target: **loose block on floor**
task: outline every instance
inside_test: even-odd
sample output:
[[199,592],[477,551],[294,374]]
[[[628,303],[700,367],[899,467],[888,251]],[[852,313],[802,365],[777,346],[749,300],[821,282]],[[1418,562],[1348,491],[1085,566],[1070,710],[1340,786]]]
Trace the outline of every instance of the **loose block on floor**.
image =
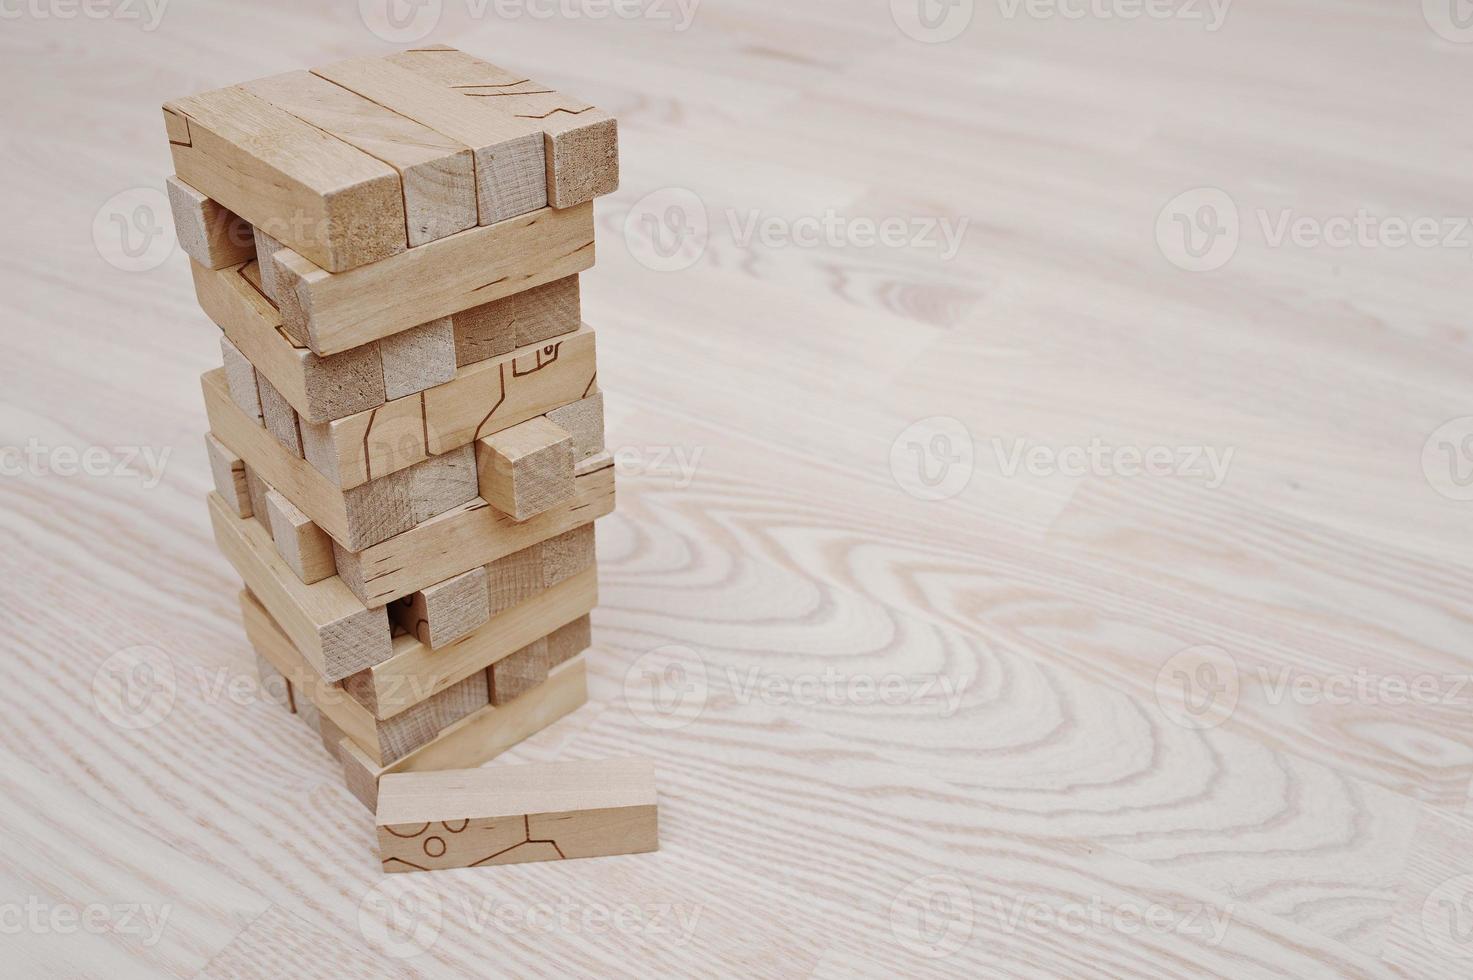
[[546,149],[546,200],[552,207],[565,208],[617,190],[619,175],[617,125],[613,118],[593,106],[554,91],[550,87],[447,46],[433,44],[392,55],[387,60],[436,81],[465,98],[481,101],[530,129],[542,132]]
[[638,853],[658,850],[658,807],[653,763],[646,759],[626,758],[424,772],[389,773],[380,780],[376,817],[380,856],[385,872],[422,871]]
[[368,605],[385,604],[480,565],[485,565],[611,512],[614,505],[614,475],[611,467],[575,479],[577,494],[573,499],[527,521],[518,522],[479,499],[354,554],[336,548],[335,556],[342,581]]
[[343,688],[378,718],[388,718],[476,672],[483,672],[491,665],[591,611],[597,603],[597,572],[591,566],[564,580],[534,592],[503,610],[469,635],[435,651],[410,634],[394,637],[392,657],[343,680]]
[[176,238],[182,250],[194,261],[209,269],[217,269],[238,264],[247,260],[255,253],[252,229],[249,223],[175,176],[168,176],[165,181],[176,231]]
[[162,109],[177,177],[328,271],[342,272],[404,252],[407,247],[404,204],[399,175],[383,162],[235,86],[167,102]]
[[586,397],[594,388],[597,369],[594,331],[586,326],[560,338],[525,348],[460,369],[452,380],[410,397],[393,400],[371,410],[321,424],[302,425],[305,456],[317,471],[335,485],[347,490],[435,456],[469,445],[478,439]]
[[333,273],[290,247],[276,253],[278,298],[285,330],[320,355],[338,353],[427,322],[590,269],[594,259],[592,203],[561,210],[545,208],[492,224],[473,228],[347,272]]
[[586,665],[582,657],[553,670],[543,685],[505,707],[487,706],[447,728],[437,738],[387,766],[378,767],[349,739],[340,744],[340,757],[347,787],[371,811],[376,810],[379,781],[389,773],[447,770],[480,765],[574,711],[587,701]]
[[382,608],[368,608],[351,593],[337,576],[309,585],[303,583],[281,559],[265,528],[257,520],[237,518],[216,493],[208,495],[212,524],[217,545],[249,589],[269,611],[295,646],[322,677],[335,681],[386,660],[392,654],[391,631],[386,611]]

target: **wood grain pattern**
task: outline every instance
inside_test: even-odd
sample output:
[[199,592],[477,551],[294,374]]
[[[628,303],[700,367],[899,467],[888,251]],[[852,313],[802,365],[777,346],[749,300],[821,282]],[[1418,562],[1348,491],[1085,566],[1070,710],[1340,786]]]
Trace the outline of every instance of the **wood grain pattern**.
[[193,260],[211,270],[242,263],[254,255],[254,240],[252,227],[245,221],[173,175],[165,178],[177,240],[180,246]]
[[654,764],[648,760],[629,758],[499,767],[442,772],[390,773],[380,779],[376,822],[381,860],[387,872],[438,870],[647,852],[658,849],[657,802]]
[[572,498],[575,494],[573,437],[568,431],[544,416],[539,416],[480,439],[475,446],[480,497],[517,521],[526,520]]
[[[1466,685],[1473,614],[1468,507],[1429,486],[1419,455],[1440,425],[1469,414],[1468,249],[1270,245],[1259,220],[1469,214],[1473,191],[1457,104],[1472,50],[1429,31],[1422,4],[1233,3],[1220,32],[1187,20],[1007,17],[985,4],[955,41],[924,45],[896,30],[887,4],[708,2],[685,32],[641,21],[471,17],[449,2],[434,36],[616,112],[625,146],[621,190],[597,202],[600,264],[581,277],[586,319],[598,326],[608,442],[618,459],[619,510],[598,523],[600,593],[584,705],[500,756],[497,764],[646,755],[660,766],[661,852],[586,862],[386,877],[375,855],[371,821],[313,735],[250,692],[255,670],[235,603],[239,580],[210,537],[198,375],[218,357],[180,254],[146,273],[104,263],[89,228],[104,201],[170,172],[153,104],[170,95],[377,49],[354,4],[172,3],[155,32],[126,19],[19,18],[0,26],[0,77],[6,84],[7,246],[0,248],[8,447],[138,447],[171,454],[156,486],[143,463],[101,479],[30,470],[3,478],[0,596],[13,617],[4,654],[0,905],[171,907],[158,944],[144,933],[19,931],[1,939],[6,972],[24,976],[195,976],[297,977],[510,975],[999,978],[1363,977],[1467,980],[1443,884],[1466,873],[1473,728]],[[994,446],[1087,447],[1095,435],[1116,445],[1237,447],[1227,480],[1003,472]],[[727,218],[823,219],[971,218],[954,259],[925,247],[737,243]],[[1154,227],[1167,201],[1194,187],[1221,187],[1241,209],[1238,251],[1216,272],[1186,273],[1162,257]],[[712,229],[702,261],[678,273],[647,269],[622,230],[645,195],[675,186],[699,195]],[[890,449],[915,421],[957,418],[973,440],[972,481],[949,500],[917,500],[895,483]],[[1241,679],[1236,709],[1214,729],[1186,729],[1158,701],[1156,677],[1178,652],[1201,645],[1232,653]],[[694,650],[709,667],[704,703],[657,730],[631,707],[625,680],[666,676],[655,650]],[[959,700],[887,704],[811,686],[830,666],[844,674],[970,680]],[[1368,677],[1440,679],[1431,701],[1307,700],[1277,682],[1336,683]],[[442,911],[434,943],[401,952],[430,906]]]
[[289,501],[274,489],[265,494],[266,513],[273,541],[282,560],[304,584],[312,584],[337,574],[330,537]]
[[457,362],[461,366],[476,363],[577,330],[581,324],[579,276],[573,275],[458,313],[453,317]]

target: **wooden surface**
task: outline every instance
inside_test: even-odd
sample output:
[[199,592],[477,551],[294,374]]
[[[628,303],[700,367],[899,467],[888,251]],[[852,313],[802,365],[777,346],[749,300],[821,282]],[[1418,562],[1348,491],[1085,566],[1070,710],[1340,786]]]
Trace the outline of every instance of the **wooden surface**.
[[[356,4],[173,2],[154,32],[137,22],[20,18],[0,30],[9,207],[0,258],[4,446],[71,447],[170,451],[162,476],[6,475],[0,589],[11,616],[0,683],[0,906],[172,908],[159,942],[130,931],[62,933],[35,925],[1,940],[10,971],[29,976],[643,975],[1100,977],[1466,977],[1473,726],[1469,696],[1473,503],[1443,497],[1422,471],[1423,446],[1445,421],[1473,414],[1468,249],[1269,246],[1255,214],[1457,216],[1473,213],[1464,99],[1473,50],[1438,37],[1418,3],[1241,3],[1215,33],[1194,22],[1012,17],[983,4],[963,38],[925,46],[898,32],[884,2],[707,0],[686,32],[638,19],[471,20],[451,2],[430,41],[445,41],[594,103],[619,118],[623,186],[597,203],[598,263],[582,280],[583,317],[598,330],[609,447],[619,454],[619,510],[598,526],[601,603],[594,613],[588,703],[499,762],[649,755],[660,768],[661,850],[655,854],[392,878],[378,871],[371,820],[304,726],[229,682],[256,676],[235,603],[240,583],[210,538],[198,376],[220,358],[181,251],[151,269],[101,259],[90,229],[132,227],[135,188],[151,188],[167,228],[160,102],[178,94],[391,49],[364,30]],[[1235,448],[1227,479],[1005,474],[991,440],[1064,449],[1099,437],[1112,445]],[[959,251],[738,243],[726,215],[818,216],[971,217]],[[1242,245],[1223,269],[1188,273],[1157,247],[1156,219],[1177,194],[1220,187],[1243,209]],[[625,218],[646,195],[675,186],[700,195],[714,230],[702,260],[678,273],[648,269],[624,243]],[[957,497],[922,501],[896,483],[890,449],[910,425],[936,415],[958,419],[975,445],[975,473]],[[786,685],[824,671],[970,678],[957,706],[781,697]],[[1295,696],[1278,678],[1316,684],[1367,675],[1437,679],[1438,704]],[[1198,646],[1232,655],[1239,676],[1237,708],[1195,728],[1166,694],[1228,662]],[[706,699],[672,684],[661,716],[642,695],[694,663],[670,644],[697,652],[709,667]]]

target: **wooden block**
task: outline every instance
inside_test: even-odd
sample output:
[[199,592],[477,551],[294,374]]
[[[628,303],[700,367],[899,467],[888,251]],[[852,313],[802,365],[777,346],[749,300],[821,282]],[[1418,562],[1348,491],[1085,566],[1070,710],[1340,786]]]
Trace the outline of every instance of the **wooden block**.
[[473,501],[382,542],[352,554],[336,553],[340,579],[368,605],[381,605],[480,565],[485,565],[611,512],[614,505],[614,471],[606,468],[575,480],[577,497],[525,522],[517,522],[481,500]]
[[447,46],[437,45],[393,54],[387,59],[472,99],[489,103],[491,107],[529,126],[540,126],[546,146],[547,203],[561,209],[618,189],[619,169],[616,121],[601,110],[555,91],[548,87]]
[[546,587],[544,547],[548,542],[540,542],[484,566],[488,576],[489,615],[494,617],[540,593]]
[[307,586],[279,558],[267,532],[256,520],[243,520],[233,515],[217,495],[210,494],[211,519],[217,544],[250,590],[256,596],[318,674],[329,680],[338,680],[387,659],[392,654],[391,637],[386,610],[382,608],[367,609],[335,576]]
[[388,164],[398,172],[402,185],[410,248],[470,228],[478,223],[477,196],[473,156],[469,147],[343,87],[305,71],[293,71],[241,85],[248,92]]
[[230,397],[250,421],[259,426],[264,426],[264,422],[257,373],[251,361],[226,337],[221,337],[222,361]]
[[479,673],[537,639],[590,612],[597,603],[597,572],[591,567],[550,588],[537,591],[520,603],[510,607],[464,638],[436,651],[409,634],[395,636],[391,658],[343,680],[343,689],[379,719],[388,718],[474,674]]
[[[414,468],[344,491],[334,486],[309,462],[295,457],[265,430],[252,426],[230,400],[224,389],[223,372],[210,372],[201,379],[211,431],[252,470],[294,504],[346,551],[357,551],[412,528],[437,508],[451,509],[477,499],[472,452],[466,449],[430,459]],[[445,575],[442,579],[469,569],[463,568]]]
[[547,206],[543,134],[538,126],[463,97],[446,87],[381,58],[357,58],[314,69],[314,73],[470,147],[474,155],[480,225],[487,225]]
[[650,852],[658,849],[658,807],[653,763],[646,759],[626,758],[438,771],[389,773],[380,780],[376,818],[380,855],[385,871],[425,871]]
[[580,277],[573,275],[455,314],[453,318],[457,361],[460,366],[476,363],[577,330],[581,324]]
[[541,563],[542,582],[545,587],[550,587],[585,570],[594,566],[596,560],[595,547],[595,529],[593,523],[588,523],[545,541],[541,546]]
[[407,246],[404,205],[399,175],[388,165],[234,86],[165,103],[163,111],[177,177],[328,271],[342,272],[404,252]]
[[275,489],[266,492],[265,501],[272,537],[281,558],[304,584],[313,584],[336,574],[331,538]]
[[586,666],[581,657],[554,670],[544,685],[505,707],[487,706],[449,727],[434,740],[385,767],[376,767],[350,738],[340,744],[346,784],[371,812],[377,806],[377,783],[387,773],[445,770],[481,765],[575,710],[587,701]]
[[248,518],[254,515],[244,462],[212,435],[207,433],[205,439],[208,458],[216,491],[234,514],[242,518]]
[[382,372],[386,396],[390,400],[406,397],[451,380],[455,377],[457,368],[454,325],[451,318],[447,316],[426,323],[407,331],[387,337],[377,342],[382,362]]
[[339,761],[339,744],[345,736],[341,729],[326,714],[319,717],[318,731],[324,749],[331,758]]
[[196,295],[200,305],[254,370],[265,376],[306,422],[324,422],[372,409],[385,403],[383,370],[378,350],[373,344],[322,359],[291,339],[282,329],[280,314],[256,286],[260,265],[255,261],[213,272],[196,263],[191,263]]
[[248,499],[252,518],[262,527],[269,539],[271,532],[266,501],[266,494],[270,488],[250,467],[245,466],[245,475]]
[[269,380],[257,372],[259,397],[265,428],[286,450],[299,458],[303,456],[302,440],[297,413]]
[[272,304],[276,303],[276,283],[272,256],[283,247],[281,243],[269,235],[262,228],[254,227],[253,234],[255,245],[256,273],[258,280],[255,284]]
[[476,440],[583,398],[593,387],[597,369],[594,331],[586,326],[574,333],[540,346],[520,348],[508,354],[461,369],[451,381],[406,398],[394,399],[375,409],[318,425],[303,424],[304,455],[332,483],[347,489],[438,455],[473,444]]
[[390,605],[390,617],[425,645],[437,649],[459,640],[485,624],[489,618],[489,603],[486,568],[479,567],[411,595]]
[[561,210],[543,209],[452,235],[346,273],[332,273],[290,247],[276,253],[278,296],[285,330],[320,355],[338,353],[409,328],[586,270],[594,261],[592,204]]
[[481,439],[475,444],[480,496],[494,507],[517,520],[527,520],[575,496],[573,440],[568,432],[542,415]]
[[194,261],[211,270],[236,265],[249,259],[254,253],[251,225],[175,176],[168,176],[166,184],[179,245]]
[[591,620],[585,615],[532,642],[525,647],[491,665],[487,672],[490,678],[491,703],[498,705],[509,703],[542,683],[552,669],[580,654],[591,645]]
[[604,420],[602,392],[597,392],[567,406],[551,410],[546,414],[546,418],[568,432],[572,438],[575,463],[604,451]]
[[260,685],[263,699],[280,707],[291,713],[295,713],[291,682],[265,657],[259,651],[255,655],[258,681]]

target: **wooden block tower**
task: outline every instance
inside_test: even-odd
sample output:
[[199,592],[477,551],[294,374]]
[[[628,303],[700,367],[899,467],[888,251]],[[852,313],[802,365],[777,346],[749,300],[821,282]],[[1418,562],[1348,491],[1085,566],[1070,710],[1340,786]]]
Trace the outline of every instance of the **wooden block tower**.
[[[270,77],[168,102],[162,110],[176,174],[167,180],[180,244],[190,256],[197,299],[221,332],[222,367],[202,377],[215,486],[208,504],[218,545],[244,581],[240,609],[264,681],[287,708],[316,728],[356,796],[374,810],[384,775],[475,767],[582,705],[596,581],[593,522],[614,507],[614,470],[604,439],[593,330],[580,320],[579,274],[594,262],[593,200],[619,182],[616,121],[598,109],[449,47],[430,47]],[[538,776],[523,773],[513,807],[534,808]]]

